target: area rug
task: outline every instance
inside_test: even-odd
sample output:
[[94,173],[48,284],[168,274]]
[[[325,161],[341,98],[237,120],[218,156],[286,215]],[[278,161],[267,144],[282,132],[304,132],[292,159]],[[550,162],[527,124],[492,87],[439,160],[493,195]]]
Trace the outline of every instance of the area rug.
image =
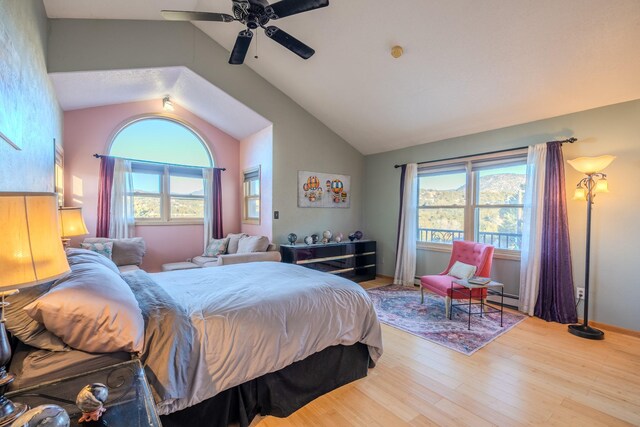
[[486,314],[482,318],[476,315],[471,318],[471,330],[468,330],[468,315],[455,308],[451,320],[445,317],[445,299],[426,291],[424,304],[420,303],[420,290],[396,285],[390,285],[382,287],[367,290],[374,303],[378,317],[381,322],[419,337],[467,355],[472,354],[512,328],[525,319],[525,315],[504,310],[503,327],[500,327],[500,313]]

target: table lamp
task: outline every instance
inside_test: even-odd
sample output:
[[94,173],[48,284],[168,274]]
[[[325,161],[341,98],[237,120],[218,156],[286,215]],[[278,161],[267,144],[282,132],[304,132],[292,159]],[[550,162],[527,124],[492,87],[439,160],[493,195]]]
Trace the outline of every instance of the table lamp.
[[60,223],[59,221],[60,233],[62,239],[63,247],[69,247],[70,237],[85,235],[90,234],[83,219],[82,211],[82,207],[60,207],[59,210]]
[[4,302],[5,296],[17,293],[20,288],[24,288],[52,281],[64,275],[70,270],[59,234],[57,208],[57,195],[53,193],[12,193],[0,192],[0,235],[4,236],[0,249],[0,295],[2,299],[0,321],[0,426],[8,425],[27,409],[25,405],[11,402],[3,395],[7,387],[16,377],[5,369],[11,358],[11,349],[5,328],[4,307],[9,304]]
[[585,285],[583,319],[583,324],[568,325],[570,333],[582,338],[598,340],[604,339],[604,332],[588,325],[589,320],[588,316],[589,310],[589,295],[590,251],[591,223],[592,206],[596,193],[604,193],[608,192],[608,185],[605,174],[600,172],[605,168],[616,158],[610,155],[604,155],[597,157],[582,157],[572,160],[567,161],[572,167],[587,176],[579,181],[575,190],[573,200],[578,200],[587,201],[586,251],[585,264]]

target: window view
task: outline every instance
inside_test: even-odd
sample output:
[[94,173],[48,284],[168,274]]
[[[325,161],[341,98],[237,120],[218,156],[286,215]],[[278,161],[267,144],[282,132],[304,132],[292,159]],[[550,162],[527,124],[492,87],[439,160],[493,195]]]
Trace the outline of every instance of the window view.
[[504,162],[488,161],[468,162],[458,167],[453,165],[447,169],[421,170],[419,174],[418,225],[418,240],[422,242],[450,244],[455,240],[467,239],[494,245],[496,248],[519,251],[521,246],[522,224],[526,169],[526,158],[521,158]]
[[450,243],[454,240],[464,240],[464,224],[466,192],[466,170],[461,171],[424,174],[419,175],[419,214],[418,221],[419,233],[418,240],[427,242]]
[[244,180],[243,189],[244,193],[243,220],[246,223],[252,223],[257,224],[260,220],[260,168],[259,167],[244,172]]
[[520,250],[521,246],[523,215],[523,205],[525,186],[526,164],[489,168],[477,171],[476,188],[477,199],[475,216],[476,230],[476,241],[493,245],[497,248],[516,250]]
[[137,120],[122,129],[114,139],[110,152],[111,156],[140,160],[132,163],[134,196],[134,215],[137,222],[161,222],[202,220],[204,216],[204,184],[202,174],[202,167],[212,167],[212,161],[204,142],[191,129],[179,122],[170,119],[153,117]]

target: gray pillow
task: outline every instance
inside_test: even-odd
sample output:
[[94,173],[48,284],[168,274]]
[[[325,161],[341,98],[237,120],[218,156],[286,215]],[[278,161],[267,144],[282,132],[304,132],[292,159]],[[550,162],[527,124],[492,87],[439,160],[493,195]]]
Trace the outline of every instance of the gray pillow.
[[244,233],[239,233],[237,234],[228,234],[227,237],[229,241],[227,248],[227,254],[234,254],[238,252],[238,246],[239,240],[243,237],[248,235]]
[[265,236],[244,236],[239,240],[237,253],[267,252],[266,251],[270,243],[268,238]]
[[130,265],[141,265],[144,256],[146,252],[146,246],[143,238],[139,237],[123,239],[95,238],[86,238],[83,242],[90,243],[96,243],[113,242],[112,260],[117,266]]
[[23,310],[25,306],[31,303],[41,296],[47,293],[53,287],[53,282],[49,282],[41,285],[23,289],[17,294],[5,298],[9,305],[5,307],[6,329],[14,336],[24,343],[40,349],[54,351],[68,351],[69,349],[62,340],[52,333],[47,330],[44,325],[34,320]]
[[101,264],[115,272],[119,274],[119,270],[113,261],[102,255],[94,251],[84,249],[76,248],[67,248],[66,251],[67,259],[70,266],[76,265],[84,263],[96,263]]

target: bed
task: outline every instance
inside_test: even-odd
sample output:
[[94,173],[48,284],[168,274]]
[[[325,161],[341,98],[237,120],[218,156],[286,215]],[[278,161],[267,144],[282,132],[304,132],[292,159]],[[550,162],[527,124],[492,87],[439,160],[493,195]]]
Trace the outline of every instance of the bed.
[[[144,347],[137,354],[144,364],[164,426],[183,425],[199,420],[207,425],[227,425],[233,421],[247,426],[256,415],[286,416],[318,396],[366,375],[368,367],[373,367],[382,354],[381,330],[373,306],[366,292],[358,285],[344,278],[285,263],[264,262],[211,268],[148,274],[141,270],[121,275],[137,299],[144,321]],[[60,352],[24,348],[16,353],[11,368],[18,376],[14,389],[47,379],[53,365],[59,373],[110,363],[121,358],[122,354],[97,355],[76,350]]]

